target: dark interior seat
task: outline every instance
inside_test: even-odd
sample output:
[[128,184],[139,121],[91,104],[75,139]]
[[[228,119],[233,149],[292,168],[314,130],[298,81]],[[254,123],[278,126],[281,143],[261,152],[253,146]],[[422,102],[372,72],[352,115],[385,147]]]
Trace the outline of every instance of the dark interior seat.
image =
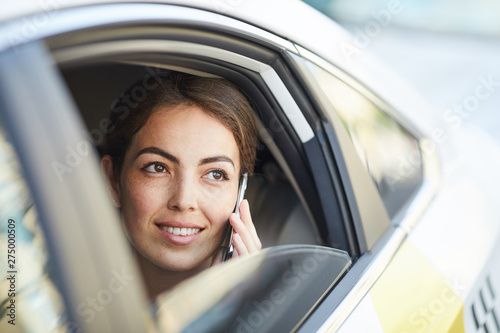
[[288,181],[279,167],[274,161],[269,161],[264,163],[260,172],[255,174],[250,180],[245,197],[247,198],[249,202],[253,220],[262,243],[263,247],[287,244],[306,244],[321,245],[320,240],[310,219],[302,203],[291,185]]

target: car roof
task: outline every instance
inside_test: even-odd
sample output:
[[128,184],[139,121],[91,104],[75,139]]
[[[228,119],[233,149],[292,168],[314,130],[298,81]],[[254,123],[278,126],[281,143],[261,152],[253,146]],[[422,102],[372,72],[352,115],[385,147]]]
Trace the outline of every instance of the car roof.
[[[349,37],[347,33],[337,24],[330,19],[303,2],[298,0],[173,0],[158,0],[154,1],[134,0],[41,0],[24,0],[13,5],[10,0],[0,0],[0,22],[45,12],[91,5],[115,4],[119,3],[170,4],[201,9],[218,13],[238,19],[272,32],[287,39],[291,39],[300,44],[323,45],[326,37],[332,44],[332,37],[337,42]],[[328,32],[328,34],[316,33],[319,31]],[[306,24],[314,21],[314,25]]]
[[[351,75],[368,87],[376,88],[376,94],[402,113],[403,123],[413,124],[427,137],[427,130],[435,127],[431,120],[418,117],[418,110],[431,108],[416,91],[390,69],[370,55],[368,47],[358,47],[352,35],[343,29],[340,25],[302,1],[296,0],[159,0],[153,1],[133,0],[24,0],[14,5],[8,0],[0,0],[0,23],[15,19],[43,13],[57,16],[57,10],[95,5],[118,4],[169,4],[201,9],[231,17],[263,29],[299,45],[312,54],[317,55]],[[345,56],[354,48],[356,53],[351,56]]]

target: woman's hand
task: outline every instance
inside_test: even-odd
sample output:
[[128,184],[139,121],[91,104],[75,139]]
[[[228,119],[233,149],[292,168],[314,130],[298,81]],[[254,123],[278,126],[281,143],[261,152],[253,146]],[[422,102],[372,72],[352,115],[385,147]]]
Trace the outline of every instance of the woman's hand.
[[241,202],[239,209],[240,211],[240,218],[234,212],[229,219],[230,223],[233,228],[233,246],[234,248],[233,257],[236,257],[256,252],[260,250],[262,246],[251,217],[248,201],[246,199]]
[[[232,257],[234,258],[259,251],[262,247],[262,246],[251,217],[248,201],[246,199],[241,202],[239,209],[240,213],[240,218],[234,212],[229,216],[229,221],[233,229],[233,236],[232,238],[234,251]],[[212,263],[213,266],[223,262],[224,249],[220,249],[217,253]]]

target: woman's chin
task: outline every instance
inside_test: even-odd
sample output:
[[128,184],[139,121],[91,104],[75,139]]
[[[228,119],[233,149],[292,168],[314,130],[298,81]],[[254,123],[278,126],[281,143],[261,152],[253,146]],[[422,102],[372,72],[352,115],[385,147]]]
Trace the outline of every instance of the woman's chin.
[[212,257],[206,258],[179,257],[181,258],[170,258],[164,261],[156,263],[159,267],[167,271],[174,272],[198,272],[207,268],[211,266]]

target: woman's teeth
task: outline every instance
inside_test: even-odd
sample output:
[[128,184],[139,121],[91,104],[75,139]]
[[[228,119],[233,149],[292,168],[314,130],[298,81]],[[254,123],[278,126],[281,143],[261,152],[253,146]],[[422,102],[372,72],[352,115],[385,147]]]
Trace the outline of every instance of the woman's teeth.
[[192,235],[197,233],[202,229],[198,228],[184,228],[170,227],[162,226],[162,229],[172,234],[177,235],[185,236]]

